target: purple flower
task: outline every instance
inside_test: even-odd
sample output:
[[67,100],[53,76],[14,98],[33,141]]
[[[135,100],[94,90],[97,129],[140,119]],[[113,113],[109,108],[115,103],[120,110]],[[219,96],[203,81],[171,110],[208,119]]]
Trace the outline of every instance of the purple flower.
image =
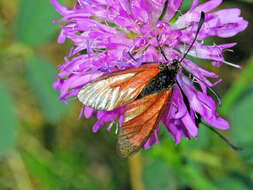
[[[192,42],[196,33],[200,19],[201,11],[205,12],[205,20],[197,39],[190,51],[188,55],[196,58],[209,60],[215,66],[219,66],[224,63],[240,69],[240,66],[235,65],[224,60],[222,55],[223,51],[236,45],[237,43],[204,45],[198,41],[204,41],[206,37],[215,36],[226,38],[231,37],[242,31],[246,28],[248,23],[240,15],[240,10],[236,8],[214,11],[222,2],[222,0],[210,0],[202,4],[198,5],[198,0],[194,0],[190,10],[181,16],[180,11],[181,0],[169,0],[167,9],[163,12],[167,0],[77,0],[74,8],[66,8],[61,5],[55,0],[50,0],[58,13],[62,15],[61,19],[54,22],[64,22],[65,24],[61,26],[61,31],[58,39],[58,43],[63,43],[68,38],[73,41],[73,47],[70,51],[69,56],[65,58],[65,62],[58,66],[59,73],[56,75],[57,79],[53,85],[54,89],[60,90],[60,100],[67,101],[67,97],[75,97],[83,86],[93,80],[103,75],[116,71],[134,67],[138,68],[143,62],[166,62],[159,49],[156,37],[159,36],[159,42],[167,57],[170,63],[175,59],[179,60]],[[224,130],[229,128],[228,122],[217,115],[216,111],[216,105],[213,99],[207,95],[207,85],[211,87],[219,83],[221,80],[212,83],[206,78],[219,78],[216,74],[205,70],[188,59],[184,59],[181,63],[182,67],[194,76],[190,79],[180,71],[177,75],[177,83],[174,87],[172,96],[161,120],[166,127],[173,140],[178,144],[181,137],[188,139],[192,137],[197,138],[196,113],[202,117],[207,123],[219,129]],[[95,111],[91,108],[83,106],[80,117],[83,115],[87,118],[95,115],[98,119],[93,128],[94,132],[98,131],[101,126],[109,122],[107,129],[110,130],[118,117],[119,126],[122,124],[124,113],[124,108],[120,107],[111,111]],[[148,148],[153,144],[158,142],[159,125],[145,144],[143,148]],[[198,84],[202,90],[199,91],[194,87],[194,83]],[[129,56],[128,52],[135,56],[136,62]],[[188,99],[189,105],[188,107],[184,100],[184,95]],[[180,16],[176,17],[177,12]]]

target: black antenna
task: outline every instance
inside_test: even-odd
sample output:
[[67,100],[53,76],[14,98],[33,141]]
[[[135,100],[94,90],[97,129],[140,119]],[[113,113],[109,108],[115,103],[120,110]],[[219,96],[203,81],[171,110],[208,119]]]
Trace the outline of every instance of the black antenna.
[[201,28],[204,22],[205,18],[205,14],[202,10],[200,20],[198,26],[195,36],[191,44],[188,49],[179,62],[180,64],[182,62],[191,49],[195,42],[197,38]]
[[[191,44],[188,49],[180,60],[179,63],[181,63],[187,55],[191,49],[195,42],[197,38],[201,28],[204,22],[205,18],[205,14],[202,10],[200,20],[198,26],[195,36]],[[193,75],[194,77],[203,83],[204,83],[211,93],[213,93],[217,100],[218,105],[220,108],[222,103],[221,100],[219,96],[216,92],[215,90],[210,87],[204,82],[196,76],[194,75]],[[160,49],[162,48],[159,45]]]
[[219,107],[223,106],[222,105],[221,99],[217,92],[209,86],[204,82],[199,79],[197,80],[199,80],[205,84],[208,90],[209,88],[210,92],[212,92],[216,99]]
[[[202,10],[200,20],[198,26],[195,36],[191,44],[186,52],[180,60],[181,61],[178,61],[180,64],[189,52],[194,44],[197,38],[201,28],[204,22],[205,18],[205,14]],[[163,57],[165,58],[166,62],[168,62],[168,60],[163,49],[161,48],[160,43],[158,38],[158,34],[156,38],[157,40],[158,46]]]
[[[181,59],[181,60],[177,62],[180,63],[181,63],[186,56],[187,55],[194,44],[196,40],[200,30],[204,22],[205,18],[205,13],[203,12],[201,12],[201,15],[197,30],[193,41],[188,49]],[[198,76],[193,75],[194,77],[203,83],[204,83],[207,88],[215,97],[217,101],[219,107],[221,107],[222,104],[221,99],[214,89],[213,89],[210,87],[203,81],[197,77]],[[158,34],[156,38],[157,40],[158,46],[162,55],[166,61],[167,62],[168,62],[168,58],[167,58],[163,49],[161,48],[159,39],[158,38]],[[129,52],[130,58],[131,56],[133,60],[134,59],[131,55]]]
[[[205,14],[202,10],[200,20],[198,26],[195,36],[191,44],[186,52],[180,60],[179,62],[180,64],[189,52],[194,44],[197,38],[201,28],[204,22],[205,18]],[[161,53],[165,59],[166,61],[167,63],[168,61],[168,60],[163,49],[161,48],[160,43],[157,35],[157,40],[158,46],[161,52]],[[129,51],[128,54],[134,61],[137,61],[132,55]],[[164,10],[165,9],[166,11],[166,6],[167,6],[165,2]]]
[[206,85],[207,89],[209,89],[210,92],[213,93],[217,101],[219,107],[223,106],[222,105],[222,102],[220,96],[219,96],[217,92],[216,94],[216,91],[212,88],[209,86],[204,82],[198,78],[196,76],[196,78]]
[[136,62],[138,62],[129,51],[127,52],[131,59],[132,59]]
[[165,58],[166,62],[168,62],[168,60],[163,49],[161,48],[160,43],[158,38],[158,34],[156,38],[157,40],[158,46],[163,57]]
[[217,135],[225,142],[234,150],[237,151],[243,151],[243,149],[234,145],[226,138],[216,130],[212,127],[202,121],[201,122],[201,123]]

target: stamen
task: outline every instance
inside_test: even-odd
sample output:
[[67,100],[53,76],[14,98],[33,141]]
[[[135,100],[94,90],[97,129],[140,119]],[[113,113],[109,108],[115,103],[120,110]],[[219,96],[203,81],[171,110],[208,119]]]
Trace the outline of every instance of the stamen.
[[118,133],[119,125],[117,121],[115,128],[115,133],[117,136]]
[[69,53],[68,57],[71,58],[73,56],[74,48],[75,47],[71,47]]
[[106,129],[108,131],[110,131],[111,127],[114,125],[115,121],[114,119],[108,126]]
[[232,52],[233,54],[234,50],[232,49],[223,49],[223,52]]
[[80,112],[78,119],[79,120],[80,120],[84,112],[84,110],[85,106],[83,105]]
[[212,86],[216,86],[218,84],[222,82],[222,79],[219,79],[219,80],[213,83]]
[[224,59],[223,63],[236,68],[241,69],[241,67],[242,66],[238,65],[225,61]]
[[66,99],[62,99],[62,101],[66,104],[68,104],[68,101]]
[[220,97],[216,92],[216,91],[207,85],[207,87],[213,94],[216,98],[219,108],[220,107],[222,106],[222,102]]

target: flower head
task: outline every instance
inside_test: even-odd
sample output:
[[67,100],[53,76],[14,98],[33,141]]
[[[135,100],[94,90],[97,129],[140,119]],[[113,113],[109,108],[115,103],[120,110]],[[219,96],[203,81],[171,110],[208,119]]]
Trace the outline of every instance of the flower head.
[[[215,66],[219,66],[224,63],[239,68],[239,66],[227,62],[222,55],[224,50],[233,47],[237,43],[205,45],[198,40],[204,41],[206,37],[215,36],[225,38],[233,36],[245,29],[248,23],[240,15],[240,10],[236,8],[212,11],[221,4],[223,0],[211,0],[199,5],[198,0],[194,0],[190,9],[185,14],[181,15],[179,9],[182,0],[77,0],[73,8],[65,8],[55,0],[50,0],[58,13],[62,15],[61,19],[57,21],[67,23],[61,26],[61,31],[57,43],[63,43],[67,37],[73,41],[73,47],[64,63],[58,66],[59,73],[53,87],[60,90],[60,100],[67,101],[67,97],[76,96],[84,85],[103,75],[132,67],[138,68],[143,62],[154,62],[171,63],[175,59],[180,60],[193,41],[198,28],[201,12],[205,12],[205,19],[198,36],[197,40],[187,55],[200,59],[207,59]],[[222,130],[229,128],[229,124],[216,113],[216,103],[207,93],[207,86],[211,87],[218,84],[221,80],[212,83],[206,78],[219,78],[216,74],[205,70],[186,58],[180,64],[183,69],[192,74],[193,78],[189,78],[180,70],[177,75],[177,82],[174,86],[172,96],[162,116],[161,121],[166,127],[173,140],[178,144],[181,137],[189,139],[192,137],[197,138],[196,113],[210,125]],[[92,128],[95,133],[105,122],[110,122],[107,128],[109,131],[117,118],[121,126],[124,115],[124,108],[120,107],[110,111],[95,111],[91,108],[83,106],[80,116],[84,115],[87,118],[93,115],[99,119]],[[158,142],[159,124],[142,148],[147,148]],[[162,54],[158,46],[158,40],[168,59],[168,62]],[[201,91],[195,88],[194,84],[199,84]],[[187,98],[188,106],[185,100]]]

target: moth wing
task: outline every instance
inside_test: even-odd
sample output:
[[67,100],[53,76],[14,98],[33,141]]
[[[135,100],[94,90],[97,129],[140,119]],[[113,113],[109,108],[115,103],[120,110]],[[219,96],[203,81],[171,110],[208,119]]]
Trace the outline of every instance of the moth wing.
[[170,89],[146,96],[141,99],[137,100],[126,106],[122,127],[119,127],[118,138],[117,149],[119,153],[122,157],[127,157],[136,152],[142,147],[151,135],[154,130],[158,124],[166,106],[168,101],[171,96],[171,89]]
[[109,111],[122,106],[126,104],[130,103],[136,99],[145,86],[152,78],[158,74],[159,70],[158,66],[155,64],[148,65],[144,65],[138,68],[132,68],[122,71],[117,72],[103,76],[94,81],[91,82],[82,87],[77,96],[80,102],[89,107],[99,110],[105,110]]

